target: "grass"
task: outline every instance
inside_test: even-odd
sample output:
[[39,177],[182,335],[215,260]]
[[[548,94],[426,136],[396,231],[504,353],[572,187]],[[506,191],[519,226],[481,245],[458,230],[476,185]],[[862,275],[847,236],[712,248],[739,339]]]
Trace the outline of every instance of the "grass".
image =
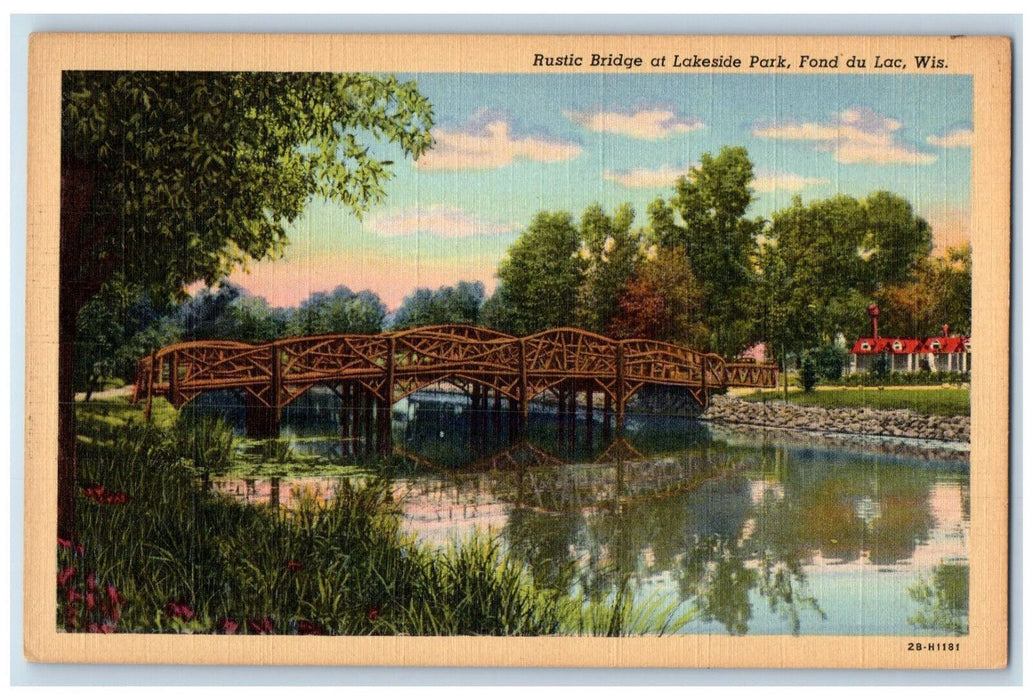
[[[204,488],[206,470],[227,457],[226,426],[177,420],[155,404],[156,425],[141,423],[139,409],[128,407],[123,400],[105,400],[79,406],[79,465],[81,486],[77,503],[76,541],[59,543],[57,624],[68,631],[173,632],[240,634],[425,635],[464,635],[655,634],[678,631],[690,618],[652,600],[635,607],[625,584],[594,600],[535,582],[526,563],[505,551],[499,539],[477,536],[444,552],[424,546],[402,529],[399,505],[392,500],[389,480],[373,476],[345,479],[333,499],[321,502],[310,493],[298,493],[293,509],[242,503]],[[293,456],[288,443],[270,446],[269,459],[289,461]]]
[[[791,403],[807,406],[858,408],[867,408],[883,410],[909,409],[917,413],[948,416],[967,416],[970,412],[970,393],[967,387],[909,387],[893,388],[871,387],[848,388],[834,387],[819,387],[814,391],[808,393],[796,388],[791,388],[788,396]],[[741,397],[751,401],[763,401],[784,400],[784,393],[780,390],[746,394]]]

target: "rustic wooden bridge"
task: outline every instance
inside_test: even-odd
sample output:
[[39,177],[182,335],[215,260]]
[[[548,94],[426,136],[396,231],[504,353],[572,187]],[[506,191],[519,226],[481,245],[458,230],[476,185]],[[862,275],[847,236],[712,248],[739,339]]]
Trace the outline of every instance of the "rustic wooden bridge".
[[379,452],[391,452],[391,405],[410,394],[435,384],[448,383],[471,395],[475,417],[500,412],[503,399],[507,400],[510,417],[525,422],[530,401],[549,392],[557,399],[560,412],[572,416],[582,393],[587,420],[591,426],[595,391],[602,392],[605,424],[613,413],[618,431],[623,429],[628,400],[645,385],[683,387],[704,410],[713,390],[728,387],[775,387],[778,369],[772,364],[726,361],[719,356],[664,342],[641,339],[616,340],[578,329],[559,328],[519,337],[475,326],[443,325],[372,335],[357,334],[293,337],[262,344],[214,340],[179,343],[158,350],[138,361],[133,400],[145,400],[148,418],[153,397],[164,397],[177,409],[204,392],[235,389],[245,391],[248,435],[255,437],[277,436],[281,410],[314,386],[330,387],[343,401],[342,433],[345,438],[375,433]]

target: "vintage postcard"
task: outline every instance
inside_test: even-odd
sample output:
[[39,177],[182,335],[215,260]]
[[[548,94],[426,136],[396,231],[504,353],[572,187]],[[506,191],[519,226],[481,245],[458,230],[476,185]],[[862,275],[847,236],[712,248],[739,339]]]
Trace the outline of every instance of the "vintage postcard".
[[31,37],[29,140],[25,652],[30,661],[72,662],[503,666],[999,668],[1007,663],[1011,43],[1002,37],[247,35],[51,34]]

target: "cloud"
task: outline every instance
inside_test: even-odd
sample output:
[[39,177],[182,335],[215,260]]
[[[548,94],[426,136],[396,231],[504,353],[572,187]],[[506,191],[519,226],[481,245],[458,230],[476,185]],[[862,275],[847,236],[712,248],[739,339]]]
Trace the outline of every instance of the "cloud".
[[899,140],[896,133],[904,125],[899,121],[879,114],[868,108],[851,108],[838,113],[830,122],[820,123],[808,122],[765,125],[756,125],[752,131],[753,135],[762,138],[812,142],[816,150],[833,152],[835,161],[846,164],[870,163],[880,165],[899,164],[930,164],[937,160],[937,155],[921,152]]
[[640,110],[635,112],[604,111],[596,112],[586,112],[564,111],[563,115],[575,123],[591,131],[597,132],[622,134],[633,138],[654,140],[668,137],[673,134],[690,132],[706,127],[703,122],[692,117],[680,117],[670,110],[657,108]]
[[689,167],[679,168],[668,165],[664,165],[657,169],[636,168],[624,171],[605,171],[603,175],[604,179],[616,182],[629,188],[651,188],[672,186],[679,177],[687,173]]
[[578,143],[531,135],[517,135],[505,116],[481,110],[462,128],[454,129],[439,128],[432,131],[435,142],[434,147],[416,162],[416,167],[425,170],[457,170],[502,168],[520,159],[548,163],[568,161],[580,155],[582,149]]
[[493,222],[455,208],[442,205],[376,214],[368,219],[367,228],[381,236],[405,236],[423,233],[450,238],[462,238],[479,235],[492,234],[502,234],[519,230],[519,225]]
[[957,128],[941,136],[935,135],[931,135],[927,137],[926,142],[933,146],[946,149],[953,148],[971,148],[973,140],[974,133],[971,128]]
[[756,191],[764,192],[785,191],[796,192],[811,186],[830,183],[827,178],[811,177],[789,172],[758,171],[751,183],[751,187]]

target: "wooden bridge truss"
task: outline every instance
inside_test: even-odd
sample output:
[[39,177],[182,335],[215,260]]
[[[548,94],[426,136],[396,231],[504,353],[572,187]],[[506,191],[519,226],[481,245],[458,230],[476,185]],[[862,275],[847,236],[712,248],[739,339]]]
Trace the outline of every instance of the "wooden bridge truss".
[[561,414],[576,411],[576,395],[583,392],[589,420],[597,391],[603,394],[604,414],[615,413],[618,430],[623,426],[627,401],[646,384],[684,387],[704,409],[711,391],[730,386],[775,387],[778,379],[775,365],[750,362],[727,362],[719,356],[668,343],[640,339],[616,340],[578,329],[560,327],[521,338],[474,326],[448,324],[374,335],[333,335],[289,338],[258,345],[231,341],[199,341],[180,343],[163,348],[138,361],[133,399],[146,401],[148,417],[153,397],[166,397],[177,409],[204,392],[233,389],[246,392],[249,435],[276,435],[281,410],[314,386],[330,386],[354,412],[341,415],[344,435],[373,437],[374,425],[382,451],[390,442],[390,407],[399,400],[428,386],[448,382],[472,396],[474,410],[487,414],[492,396],[496,411],[504,398],[512,412],[526,420],[530,401],[548,392],[556,398]]

